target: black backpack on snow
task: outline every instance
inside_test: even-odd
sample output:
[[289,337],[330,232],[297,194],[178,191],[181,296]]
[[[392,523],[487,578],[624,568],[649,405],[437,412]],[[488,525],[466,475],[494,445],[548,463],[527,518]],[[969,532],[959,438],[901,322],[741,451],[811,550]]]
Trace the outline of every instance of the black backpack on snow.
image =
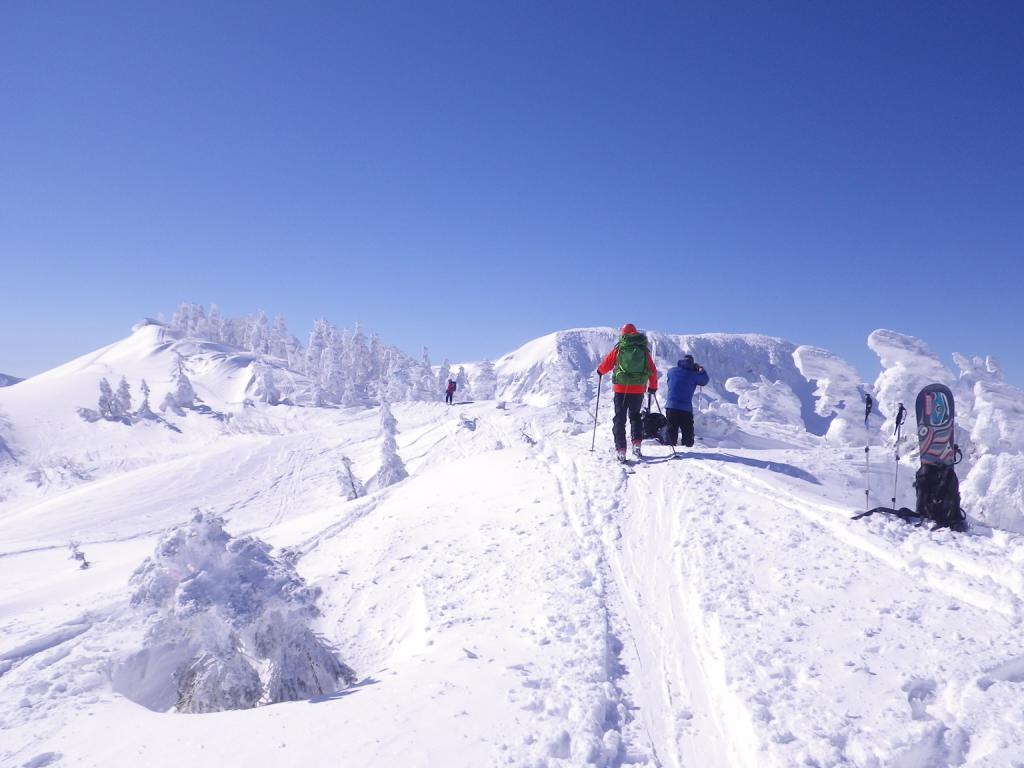
[[933,521],[937,527],[948,527],[956,531],[966,530],[966,516],[960,505],[959,482],[952,465],[922,464],[916,474],[914,485],[916,492],[916,514]]
[[662,439],[661,430],[666,426],[667,420],[665,416],[659,412],[652,412],[645,409],[641,414],[643,430],[643,435],[645,439]]

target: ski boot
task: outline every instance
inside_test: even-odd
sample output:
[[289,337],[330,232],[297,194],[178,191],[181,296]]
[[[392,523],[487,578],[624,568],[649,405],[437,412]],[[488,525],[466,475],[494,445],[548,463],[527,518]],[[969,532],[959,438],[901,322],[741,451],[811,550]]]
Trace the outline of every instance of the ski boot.
[[638,460],[642,459],[641,442],[634,442],[632,448],[633,456]]

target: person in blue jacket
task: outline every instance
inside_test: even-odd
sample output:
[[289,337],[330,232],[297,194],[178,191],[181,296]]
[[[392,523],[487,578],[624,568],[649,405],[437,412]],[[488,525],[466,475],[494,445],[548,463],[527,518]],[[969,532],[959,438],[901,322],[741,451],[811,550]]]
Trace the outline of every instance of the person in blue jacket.
[[692,355],[687,354],[667,373],[668,389],[665,412],[667,422],[666,436],[668,444],[675,446],[679,431],[681,431],[682,445],[692,447],[694,443],[694,423],[692,409],[692,400],[695,388],[708,384],[709,376],[703,367],[695,363]]

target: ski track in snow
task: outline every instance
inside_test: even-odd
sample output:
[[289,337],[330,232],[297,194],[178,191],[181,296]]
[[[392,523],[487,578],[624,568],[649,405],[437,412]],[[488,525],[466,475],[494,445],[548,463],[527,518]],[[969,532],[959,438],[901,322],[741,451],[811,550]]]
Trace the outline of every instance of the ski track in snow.
[[[17,545],[0,558],[0,576],[34,568],[57,569],[66,540],[76,534],[102,555],[91,571],[39,581],[30,598],[49,608],[37,616],[10,591],[0,655],[0,763],[7,765],[191,765],[317,763],[322,750],[346,750],[352,765],[481,765],[730,768],[734,766],[862,766],[1005,765],[1024,758],[1024,641],[1021,637],[1024,553],[1021,537],[1001,532],[963,537],[879,518],[851,522],[843,458],[819,452],[694,449],[691,456],[641,464],[632,475],[590,446],[589,434],[569,436],[543,410],[481,403],[452,409],[432,404],[399,408],[399,446],[413,477],[353,502],[342,498],[334,475],[345,453],[368,478],[379,460],[373,414],[339,414],[319,425],[262,423],[260,436],[232,435],[222,448],[92,482],[20,507],[1,519]],[[158,518],[172,524],[195,505],[227,515],[237,533],[252,533],[297,551],[305,578],[324,589],[322,629],[363,677],[361,685],[318,704],[299,702],[243,712],[185,717],[150,713],[109,692],[106,670],[130,621],[117,604]],[[124,737],[106,745],[94,732],[115,726]],[[93,529],[80,512],[83,505],[101,514]],[[149,513],[133,515],[146,492]],[[60,596],[72,585],[74,605]]]

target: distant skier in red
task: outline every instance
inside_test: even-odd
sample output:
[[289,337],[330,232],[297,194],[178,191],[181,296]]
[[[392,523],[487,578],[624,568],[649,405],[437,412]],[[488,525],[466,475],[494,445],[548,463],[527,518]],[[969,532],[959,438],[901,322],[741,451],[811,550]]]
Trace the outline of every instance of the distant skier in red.
[[445,400],[447,404],[452,405],[453,403],[453,396],[456,390],[457,386],[455,380],[449,379],[447,383],[446,393]]
[[644,392],[656,392],[658,384],[657,371],[648,348],[647,337],[638,331],[631,322],[621,328],[619,341],[597,368],[598,375],[602,376],[614,369],[613,381],[614,401],[613,435],[618,459],[624,462],[626,455],[625,421],[628,413],[630,422],[633,453],[637,458],[641,458],[641,444],[643,437],[641,413]]

